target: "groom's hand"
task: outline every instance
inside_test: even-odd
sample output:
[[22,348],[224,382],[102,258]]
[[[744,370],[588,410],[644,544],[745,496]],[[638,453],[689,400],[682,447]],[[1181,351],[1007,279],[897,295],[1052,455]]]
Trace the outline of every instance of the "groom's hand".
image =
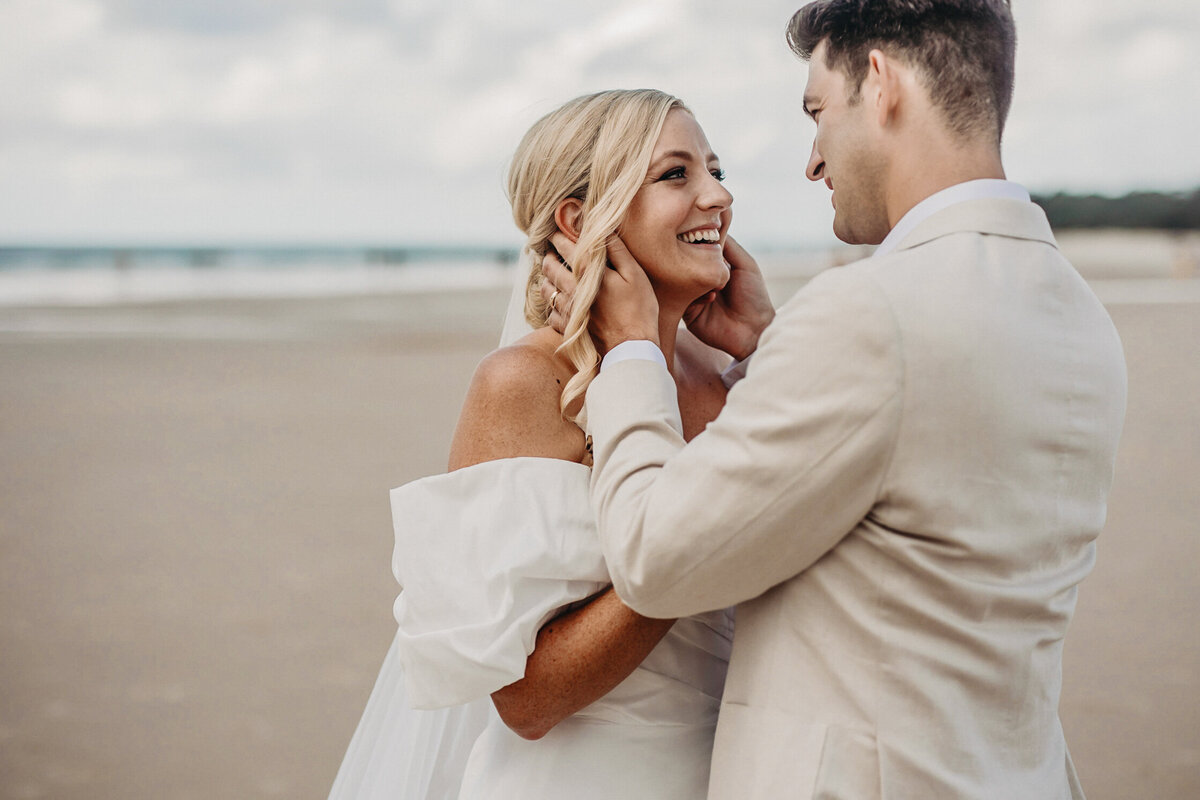
[[761,333],[773,319],[775,314],[762,274],[753,258],[731,237],[727,237],[723,253],[730,268],[730,277],[724,289],[709,293],[692,304],[685,312],[684,319],[689,330],[701,341],[732,356],[738,360],[743,360],[756,350]]
[[602,356],[622,342],[634,340],[648,340],[660,346],[658,320],[659,308],[657,299],[647,275],[618,236],[614,234],[607,243],[608,267],[605,271],[599,291],[591,309],[589,329]]
[[[591,306],[589,330],[601,356],[622,342],[632,340],[648,340],[660,345],[658,325],[658,302],[648,278],[618,236],[612,236],[607,244],[608,268],[604,270],[596,297]],[[555,234],[550,241],[562,259],[549,252],[543,259],[543,283],[540,291],[550,306],[549,324],[559,333],[563,333],[572,310],[579,278],[567,264],[573,259],[574,249],[569,239],[561,234]]]

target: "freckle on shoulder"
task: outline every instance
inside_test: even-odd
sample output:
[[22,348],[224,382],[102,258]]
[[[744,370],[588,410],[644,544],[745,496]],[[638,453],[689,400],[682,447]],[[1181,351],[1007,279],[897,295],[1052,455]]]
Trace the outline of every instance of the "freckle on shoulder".
[[552,367],[545,355],[532,347],[516,344],[495,351],[486,356],[477,367],[472,380],[472,390],[481,389],[491,399],[500,399],[507,396],[516,395],[525,397],[545,393],[547,382],[552,387],[554,377]]
[[557,405],[562,383],[570,376],[562,358],[555,353],[554,348],[548,337],[537,337],[536,332],[511,345],[492,352],[481,361],[474,375],[472,389],[477,382],[492,400],[501,400],[507,398],[519,399],[528,403],[551,397]]
[[579,460],[575,450],[581,450],[582,432],[561,414],[559,404],[563,384],[569,377],[569,371],[556,353],[551,338],[535,332],[511,346],[494,351],[481,361],[471,382],[451,447],[451,469],[496,458],[534,456]]

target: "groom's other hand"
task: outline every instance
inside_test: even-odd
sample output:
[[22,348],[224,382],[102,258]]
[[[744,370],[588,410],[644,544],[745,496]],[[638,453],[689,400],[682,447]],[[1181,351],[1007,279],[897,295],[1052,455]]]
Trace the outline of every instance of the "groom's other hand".
[[[647,276],[619,237],[613,236],[607,244],[608,269],[604,271],[596,297],[591,305],[589,330],[601,356],[623,341],[648,340],[659,346],[658,302]],[[570,240],[560,233],[551,236],[551,243],[557,252],[548,251],[542,260],[543,281],[540,291],[551,308],[547,323],[561,334],[565,329],[572,311],[579,277],[568,264],[573,261],[574,249]]]
[[752,257],[731,237],[727,237],[723,255],[730,267],[730,278],[723,289],[709,293],[696,301],[685,311],[684,318],[688,328],[695,336],[706,344],[727,353],[741,362],[756,350],[760,335],[774,318],[775,313],[761,271]]
[[645,340],[661,345],[658,323],[659,305],[648,277],[619,236],[614,235],[606,242],[609,267],[605,271],[598,294],[591,308],[589,328],[599,352],[602,356],[624,341]]

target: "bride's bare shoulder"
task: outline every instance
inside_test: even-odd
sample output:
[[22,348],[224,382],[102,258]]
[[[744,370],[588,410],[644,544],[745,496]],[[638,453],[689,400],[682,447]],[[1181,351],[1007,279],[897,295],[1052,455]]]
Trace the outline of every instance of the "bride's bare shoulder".
[[562,389],[572,375],[569,363],[554,351],[560,339],[552,330],[543,329],[529,334],[514,344],[492,352],[480,362],[471,381],[451,446],[450,468],[455,469],[484,461],[525,456],[557,458],[579,461],[584,453],[583,434],[577,426],[562,417],[559,406]]
[[570,363],[555,351],[562,339],[548,327],[530,333],[509,346],[500,348],[487,355],[477,367],[470,388],[481,392],[490,400],[514,399],[522,405],[533,404],[534,408],[540,408],[547,401],[552,399],[557,406],[562,384],[571,377]]

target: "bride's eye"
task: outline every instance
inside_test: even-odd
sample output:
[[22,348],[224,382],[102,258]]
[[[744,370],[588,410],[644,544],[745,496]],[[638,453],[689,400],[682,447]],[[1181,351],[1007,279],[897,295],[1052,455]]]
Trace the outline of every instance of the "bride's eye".
[[682,165],[669,170],[660,176],[659,181],[672,180],[686,177],[686,169]]
[[724,182],[726,178],[726,170],[719,168],[711,171],[712,176],[719,182]]

